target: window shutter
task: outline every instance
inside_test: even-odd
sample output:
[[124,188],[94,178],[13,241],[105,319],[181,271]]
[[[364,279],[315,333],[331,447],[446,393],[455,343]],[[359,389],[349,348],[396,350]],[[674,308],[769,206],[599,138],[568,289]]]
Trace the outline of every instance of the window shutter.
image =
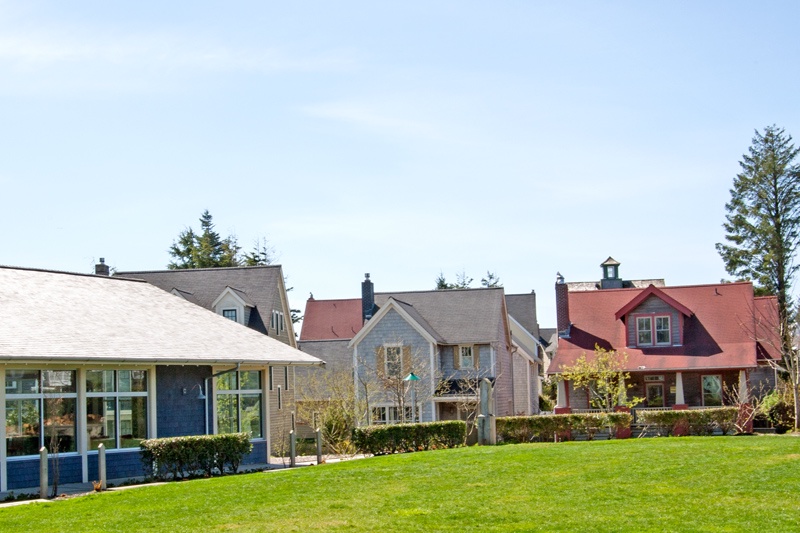
[[478,345],[474,345],[473,348],[473,360],[475,370],[480,368],[480,346]]
[[460,361],[460,346],[454,346],[453,349],[454,354],[453,367],[457,370],[461,368]]
[[376,370],[378,377],[383,378],[385,377],[385,349],[382,345],[376,348]]
[[402,346],[402,359],[403,377],[407,376],[412,370],[411,351],[411,346]]

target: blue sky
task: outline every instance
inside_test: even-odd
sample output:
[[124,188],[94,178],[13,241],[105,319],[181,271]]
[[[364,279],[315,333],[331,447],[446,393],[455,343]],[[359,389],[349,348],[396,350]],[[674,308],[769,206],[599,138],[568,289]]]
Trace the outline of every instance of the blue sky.
[[171,242],[207,208],[222,234],[234,234],[247,250],[259,236],[270,239],[293,289],[292,304],[302,307],[310,291],[317,298],[358,297],[364,272],[370,272],[378,290],[428,290],[441,270],[450,280],[463,270],[478,282],[488,269],[497,273],[509,293],[537,291],[541,326],[555,324],[553,285],[558,270],[571,282],[600,278],[599,264],[610,255],[619,260],[625,278],[664,277],[670,285],[718,282],[726,273],[713,245],[723,239],[724,203],[755,130],[774,123],[800,139],[800,42],[796,28],[800,7],[796,2],[135,2],[0,2],[0,219],[4,236],[0,264],[89,272],[100,256],[118,270],[165,269]]

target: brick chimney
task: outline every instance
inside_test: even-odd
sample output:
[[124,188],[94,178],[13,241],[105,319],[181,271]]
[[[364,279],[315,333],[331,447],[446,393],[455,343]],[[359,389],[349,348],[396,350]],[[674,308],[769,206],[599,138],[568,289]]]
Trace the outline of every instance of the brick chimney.
[[374,311],[375,304],[374,295],[374,288],[373,284],[370,280],[370,273],[365,273],[365,279],[362,283],[362,321],[365,322],[372,318]]
[[105,259],[101,257],[98,264],[95,265],[95,275],[110,276],[110,270],[109,266],[105,264]]
[[555,286],[557,319],[557,328],[559,337],[569,338],[570,334],[570,325],[568,295],[568,287],[562,275],[558,272]]

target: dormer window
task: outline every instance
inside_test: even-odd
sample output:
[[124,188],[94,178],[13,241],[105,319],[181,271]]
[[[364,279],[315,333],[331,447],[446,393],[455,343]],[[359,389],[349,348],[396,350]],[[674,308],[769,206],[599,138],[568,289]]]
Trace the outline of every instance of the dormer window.
[[605,268],[605,275],[606,279],[615,279],[616,277],[616,267],[611,265],[607,265]]
[[270,327],[279,333],[285,330],[284,313],[273,309],[270,322]]
[[637,345],[642,346],[667,346],[671,345],[671,317],[667,315],[660,316],[650,315],[648,316],[640,316],[636,317],[636,333]]
[[222,314],[223,317],[233,321],[237,323],[237,310],[235,309],[223,309]]

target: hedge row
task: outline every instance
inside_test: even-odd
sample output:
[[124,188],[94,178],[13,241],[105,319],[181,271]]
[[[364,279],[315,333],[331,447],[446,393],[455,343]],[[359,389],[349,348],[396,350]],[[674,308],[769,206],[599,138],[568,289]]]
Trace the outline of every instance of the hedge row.
[[737,419],[739,415],[739,408],[734,406],[709,409],[693,410],[640,411],[637,415],[637,420],[641,423],[653,426],[661,430],[667,435],[673,435],[679,429],[683,429],[691,435],[711,435],[717,428],[725,435],[735,432]]
[[590,441],[598,431],[609,428],[616,430],[630,427],[632,416],[625,412],[616,412],[612,413],[597,413],[527,416],[497,417],[496,426],[498,441],[513,443],[530,442],[536,440],[563,440],[572,432],[584,433]]
[[149,475],[158,479],[165,479],[170,475],[175,479],[198,475],[212,476],[215,470],[224,475],[226,469],[232,473],[236,473],[243,457],[253,449],[247,433],[192,436],[151,439],[140,442],[140,449],[142,453],[142,460]]
[[459,447],[464,445],[466,436],[466,423],[462,421],[442,421],[426,423],[359,426],[353,430],[353,442],[358,452],[377,455]]

